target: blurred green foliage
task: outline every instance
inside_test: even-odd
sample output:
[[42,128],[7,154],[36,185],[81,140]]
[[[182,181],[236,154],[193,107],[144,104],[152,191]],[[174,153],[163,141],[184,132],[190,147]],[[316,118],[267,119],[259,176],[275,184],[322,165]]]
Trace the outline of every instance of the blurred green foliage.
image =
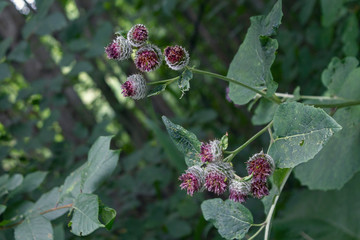
[[[262,100],[258,105],[237,107],[225,99],[225,83],[213,79],[196,76],[191,80],[191,89],[179,100],[182,93],[177,87],[170,85],[161,95],[135,102],[122,96],[120,86],[130,74],[137,72],[131,61],[120,63],[106,60],[103,49],[111,40],[115,32],[127,31],[136,23],[143,23],[149,28],[151,41],[161,47],[178,44],[188,48],[192,63],[200,68],[226,75],[230,64],[250,25],[249,17],[269,12],[275,1],[261,0],[248,1],[244,0],[219,1],[189,0],[134,1],[118,0],[36,0],[34,9],[29,4],[19,11],[10,0],[1,0],[0,5],[0,152],[1,165],[0,175],[8,174],[15,183],[20,173],[26,177],[39,171],[50,173],[39,187],[34,182],[32,190],[25,191],[24,199],[14,199],[23,205],[39,198],[41,192],[46,192],[64,182],[64,178],[83,163],[91,145],[100,135],[116,135],[112,149],[122,148],[121,159],[114,173],[98,192],[103,202],[118,212],[111,231],[101,229],[84,239],[222,239],[212,225],[204,220],[200,207],[202,201],[214,196],[203,193],[190,197],[178,188],[178,176],[186,167],[181,154],[172,143],[161,123],[160,116],[165,115],[196,134],[200,141],[222,136],[229,131],[229,149],[233,149],[258,131],[261,127],[254,127],[252,123],[259,125],[268,122],[259,107],[265,109],[273,107]],[[360,2],[348,0],[339,1],[313,0],[290,1],[283,0],[284,15],[277,37],[279,45],[271,71],[274,79],[279,85],[279,91],[293,93],[298,85],[302,94],[319,95],[326,90],[321,81],[321,74],[333,57],[358,56],[359,29],[358,25]],[[298,206],[304,209],[314,203],[313,199],[324,199],[324,209],[336,207],[328,199],[336,195],[341,202],[343,192],[325,193],[305,190],[292,175],[286,186],[278,207],[280,219],[274,225],[274,239],[302,239],[294,225],[311,211],[290,211]],[[245,171],[243,162],[252,154],[267,147],[267,136],[263,136],[239,154],[234,160],[235,169],[241,173]],[[55,240],[77,239],[64,223],[69,220],[66,215],[53,222]],[[245,204],[252,212],[256,223],[264,220],[264,208],[259,200],[250,200]],[[145,76],[151,80],[160,80],[178,76],[164,66],[155,72]],[[0,231],[0,239],[13,239],[13,230]],[[347,195],[350,187],[356,185],[357,176],[342,189]],[[330,225],[324,224],[324,231],[329,231]],[[296,176],[302,178],[301,171],[297,170]],[[320,208],[316,214],[323,214]],[[345,239],[359,239],[354,236]],[[0,204],[0,212],[5,210]],[[334,215],[324,215],[327,219]]]

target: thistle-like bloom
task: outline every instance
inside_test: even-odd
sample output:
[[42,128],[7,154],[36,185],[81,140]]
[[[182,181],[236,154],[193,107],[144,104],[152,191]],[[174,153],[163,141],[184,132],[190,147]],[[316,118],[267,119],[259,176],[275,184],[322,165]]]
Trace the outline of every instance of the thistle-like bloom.
[[161,65],[162,59],[162,54],[160,50],[157,46],[153,45],[149,44],[151,45],[146,45],[140,48],[136,53],[136,55],[134,61],[136,66],[140,71],[145,72],[149,72],[155,70]]
[[218,195],[222,194],[226,191],[229,181],[231,181],[234,175],[234,172],[232,168],[231,164],[223,162],[217,162],[215,163],[210,163],[206,166],[205,173],[205,187],[209,192],[213,192]]
[[203,168],[200,167],[195,165],[187,169],[185,173],[180,176],[179,180],[183,182],[180,185],[181,189],[186,189],[188,195],[193,196],[194,192],[196,192],[200,191],[204,183],[204,172]]
[[122,94],[126,97],[130,97],[136,100],[144,98],[146,95],[146,82],[142,75],[140,74],[133,74],[127,78],[127,81],[121,86],[122,90]]
[[140,24],[136,24],[130,29],[127,35],[127,38],[131,45],[135,47],[139,47],[145,44],[148,38],[148,31],[146,27],[144,25]]
[[265,181],[252,181],[251,186],[251,191],[253,196],[259,199],[260,199],[265,196],[269,195],[269,191],[267,186],[267,182]]
[[235,201],[233,202],[238,202],[242,203],[246,201],[247,196],[251,193],[251,186],[250,182],[244,181],[234,180],[230,182],[229,189],[229,193],[230,191],[229,199]]
[[220,144],[221,144],[219,140],[214,140],[207,143],[202,142],[200,150],[200,154],[202,162],[211,162],[218,161],[222,159],[222,150]]
[[106,48],[105,46],[105,51],[109,59],[114,59],[119,61],[124,60],[130,58],[132,51],[132,50],[131,46],[128,40],[121,36],[117,36]]
[[262,150],[261,152],[254,155],[247,161],[247,170],[249,175],[253,173],[253,181],[261,181],[266,182],[268,176],[269,176],[273,173],[275,166],[274,161],[268,154],[264,154]]
[[189,62],[189,55],[185,48],[175,45],[177,46],[169,46],[165,48],[164,52],[165,60],[167,64],[171,69],[176,70],[180,70],[187,66]]

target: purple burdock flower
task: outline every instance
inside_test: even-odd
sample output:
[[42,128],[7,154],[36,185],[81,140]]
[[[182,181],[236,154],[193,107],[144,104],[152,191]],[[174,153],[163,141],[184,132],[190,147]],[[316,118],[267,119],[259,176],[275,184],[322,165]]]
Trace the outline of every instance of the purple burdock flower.
[[117,36],[106,48],[105,46],[105,51],[106,53],[108,58],[120,61],[123,60],[130,58],[132,51],[132,49],[130,44],[128,40],[121,36]]
[[258,181],[252,181],[251,186],[251,191],[253,196],[259,199],[260,199],[265,196],[269,195],[269,191],[267,186],[267,182],[265,181],[261,181],[262,180]]
[[181,189],[186,189],[188,195],[193,196],[194,193],[200,191],[204,183],[204,170],[199,166],[195,165],[187,169],[185,173],[180,176],[179,180],[183,182],[180,185]]
[[230,184],[229,187],[229,193],[230,191],[229,199],[235,202],[239,202],[241,203],[245,202],[247,197],[251,192],[251,186],[250,182],[246,181],[233,180]]
[[126,97],[130,97],[136,100],[144,98],[146,95],[146,82],[142,75],[140,74],[133,74],[127,78],[127,81],[121,86],[122,90],[122,94]]
[[254,155],[247,161],[247,170],[249,175],[253,173],[253,181],[259,181],[266,182],[267,178],[268,177],[273,173],[275,166],[274,161],[268,154],[264,154],[262,150],[261,152]]
[[234,172],[232,169],[232,165],[229,163],[221,162],[218,162],[214,163],[210,163],[206,166],[205,173],[205,188],[210,192],[212,192],[218,195],[223,194],[226,190],[229,182],[233,178],[234,174]]
[[209,162],[218,161],[222,159],[222,150],[220,144],[221,144],[219,140],[213,140],[208,143],[204,143],[204,142],[201,143],[200,154],[202,162]]
[[146,27],[144,25],[140,24],[136,24],[130,29],[127,35],[127,38],[132,46],[137,47],[139,47],[145,44],[148,38],[148,31]]
[[189,55],[185,48],[175,45],[177,46],[169,46],[165,48],[164,52],[165,60],[167,64],[171,69],[176,70],[180,70],[187,66],[189,62]]
[[149,72],[155,70],[161,65],[162,59],[162,54],[160,50],[157,46],[153,45],[146,45],[142,47],[136,52],[136,55],[134,61],[136,66],[140,71],[145,72]]

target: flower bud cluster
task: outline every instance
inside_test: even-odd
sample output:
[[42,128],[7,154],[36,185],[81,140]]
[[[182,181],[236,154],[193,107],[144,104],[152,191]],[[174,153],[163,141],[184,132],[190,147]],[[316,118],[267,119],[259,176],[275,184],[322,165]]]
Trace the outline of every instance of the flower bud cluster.
[[267,179],[273,172],[275,167],[273,159],[268,155],[261,152],[254,155],[247,163],[247,168],[249,175],[247,178],[241,178],[235,174],[232,164],[224,160],[220,141],[214,140],[207,143],[202,142],[200,149],[200,157],[202,164],[189,167],[178,179],[181,181],[180,188],[186,190],[188,195],[193,196],[194,193],[205,190],[220,195],[224,194],[228,189],[229,193],[229,199],[233,201],[241,203],[245,202],[248,196],[251,195],[257,198],[261,198],[269,194],[267,186]]
[[[149,36],[149,32],[145,25],[141,24],[136,24],[130,29],[126,35],[127,39],[122,36],[117,36],[109,45],[105,47],[105,52],[108,58],[120,61],[129,59],[135,50],[134,59],[134,63],[137,69],[141,72],[150,72],[155,70],[161,66],[164,58],[167,65],[174,70],[180,70],[187,66],[189,62],[189,55],[185,48],[178,46],[169,46],[165,48],[163,52],[155,45],[148,43]],[[125,97],[130,97],[134,99],[140,99],[146,97],[146,81],[142,76],[141,84],[139,80],[137,83],[127,81],[135,80],[132,74],[122,86],[123,91],[122,92]],[[145,91],[142,89],[145,85]],[[136,77],[136,79],[140,79],[140,77]]]

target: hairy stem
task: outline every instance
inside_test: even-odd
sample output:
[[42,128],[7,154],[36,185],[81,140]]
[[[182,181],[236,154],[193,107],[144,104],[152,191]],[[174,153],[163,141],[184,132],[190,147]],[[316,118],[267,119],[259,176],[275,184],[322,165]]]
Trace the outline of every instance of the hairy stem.
[[341,103],[327,104],[308,104],[313,106],[315,107],[326,108],[342,108],[351,106],[360,105],[360,100],[356,100],[358,101],[350,101]]
[[222,75],[210,72],[192,68],[189,69],[194,73],[196,73],[213,77],[219,79],[239,85],[252,91],[271,101],[277,103],[275,104],[279,104],[281,103],[280,99],[272,97],[268,97],[265,92],[254,88],[248,85],[235,80],[224,76]]
[[147,83],[149,85],[164,84],[168,85],[169,84],[177,80],[177,78],[178,80],[180,76],[177,77],[165,80],[155,81]]
[[[62,209],[66,208],[70,208],[74,205],[72,204],[69,204],[65,205],[49,209],[39,213],[41,215],[43,215],[47,213]],[[0,225],[0,230],[3,230],[12,228],[17,226],[21,224],[24,220],[25,219],[21,219],[20,221],[9,225],[1,226]]]
[[272,120],[270,123],[253,136],[243,144],[239,147],[236,149],[232,151],[230,151],[226,152],[231,154],[225,158],[224,161],[228,161],[230,162],[233,158],[234,157],[246,147],[257,138],[265,132],[272,126],[273,122]]
[[[334,96],[335,97],[321,96],[314,96],[304,95],[300,95],[299,97],[300,99],[309,100],[321,100],[319,101],[328,100],[347,100],[345,99],[340,97]],[[295,98],[295,95],[291,94],[283,93],[275,93],[276,96],[283,98]]]
[[269,240],[270,235],[270,231],[271,223],[273,216],[278,200],[287,180],[290,175],[292,171],[292,168],[290,168],[287,173],[281,184],[279,191],[280,192],[276,195],[275,196],[273,203],[271,206],[266,219],[265,222],[266,222],[265,229],[264,240]]

